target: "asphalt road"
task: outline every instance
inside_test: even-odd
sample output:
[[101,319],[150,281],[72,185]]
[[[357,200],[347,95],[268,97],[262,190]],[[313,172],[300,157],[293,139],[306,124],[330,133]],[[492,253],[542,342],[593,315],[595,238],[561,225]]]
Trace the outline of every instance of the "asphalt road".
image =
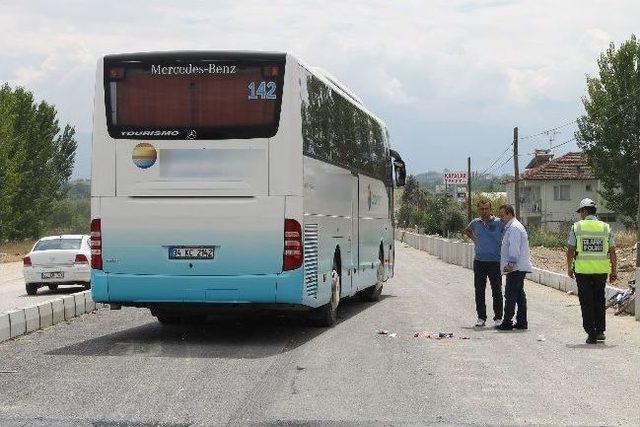
[[55,291],[50,290],[46,287],[40,288],[35,296],[31,296],[26,293],[24,278],[22,274],[22,262],[14,262],[10,263],[0,263],[0,313],[4,313],[11,310],[23,308],[49,300],[59,298],[65,295],[85,290],[82,286],[61,286]]
[[[269,425],[355,425],[448,424],[491,425],[496,424],[637,425],[640,418],[640,327],[631,317],[609,317],[607,344],[585,345],[577,298],[528,282],[530,330],[523,332],[499,332],[489,328],[474,329],[472,272],[443,263],[425,253],[398,244],[396,277],[385,286],[384,299],[377,303],[344,303],[339,324],[331,329],[317,329],[306,325],[300,318],[256,315],[211,320],[206,326],[161,327],[144,309],[103,310],[0,345],[0,425],[90,425],[113,426],[138,425],[244,425],[254,423]],[[452,331],[457,338],[437,341],[425,338],[425,332]],[[379,329],[386,329],[397,337],[376,334]]]

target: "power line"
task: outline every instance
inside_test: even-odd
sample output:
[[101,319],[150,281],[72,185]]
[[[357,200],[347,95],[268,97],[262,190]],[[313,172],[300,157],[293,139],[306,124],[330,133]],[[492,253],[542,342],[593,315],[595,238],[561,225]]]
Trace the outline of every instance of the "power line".
[[[506,149],[477,177],[479,178],[483,177],[493,170],[498,170],[501,168],[514,157],[513,154],[496,168],[493,168],[511,148],[513,146],[513,142],[506,147]],[[552,132],[565,128],[570,125],[577,124],[578,119],[575,119],[557,126],[537,133],[518,138],[519,140],[536,138],[544,135],[548,135]],[[611,105],[620,107],[620,104],[628,98],[640,92],[640,88],[637,89],[618,99]],[[626,104],[622,105],[622,109],[612,116],[607,118],[607,120],[611,120],[617,117],[624,112],[624,108],[634,102],[634,99],[630,99]],[[575,136],[561,143],[549,147],[550,151],[577,140]],[[536,153],[520,153],[517,157],[523,157],[527,155],[533,155]]]
[[492,171],[497,171],[499,170],[510,161],[514,158],[513,154],[512,154],[500,164],[496,167],[492,167],[491,169],[487,169],[484,171],[487,171],[479,176],[480,177],[481,177],[487,174]]
[[510,161],[512,160],[514,156],[513,155],[513,154],[501,164],[500,165],[496,170],[499,170]]
[[479,177],[482,177],[486,175],[487,171],[491,169],[511,148],[513,144],[512,142],[511,144],[507,146],[507,147],[485,170],[481,173]]
[[563,142],[558,144],[551,147],[550,146],[550,150],[552,150],[559,147],[567,144],[571,142],[576,141],[576,137],[573,137]]
[[529,139],[537,137],[544,135],[548,135],[549,133],[563,128],[573,124],[577,122],[577,118],[573,120],[565,123],[550,129],[545,130],[531,135],[524,136],[519,138],[521,140]]
[[[573,124],[577,123],[578,119],[572,120],[555,127],[538,132],[534,134],[524,136],[519,138],[521,140],[534,138],[539,137],[543,135],[547,135],[551,132],[561,129]],[[633,91],[615,100],[611,106],[615,106],[626,101],[626,99],[635,95],[640,92],[640,87]],[[635,100],[631,99],[629,103],[629,104]]]

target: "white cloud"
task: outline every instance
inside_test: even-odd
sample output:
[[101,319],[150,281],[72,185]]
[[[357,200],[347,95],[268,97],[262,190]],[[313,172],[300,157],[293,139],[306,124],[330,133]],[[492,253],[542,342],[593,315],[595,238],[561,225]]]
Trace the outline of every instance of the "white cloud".
[[[216,1],[148,2],[133,0],[126,3],[72,0],[56,2],[11,0],[0,2],[0,51],[4,52],[0,69],[0,80],[23,84],[57,106],[63,118],[74,123],[79,130],[90,130],[95,64],[101,54],[113,52],[182,49],[244,49],[289,50],[340,78],[369,104],[370,110],[390,116],[389,129],[402,126],[402,135],[420,134],[426,145],[439,143],[429,140],[427,123],[462,122],[486,127],[509,128],[518,123],[524,130],[548,127],[580,113],[578,99],[584,93],[585,75],[596,73],[595,59],[610,41],[621,42],[637,31],[638,1],[562,1],[448,0],[391,2],[387,0],[359,1]],[[497,150],[502,142],[485,138],[485,146],[474,141],[475,135],[460,132],[456,139],[469,142],[462,151],[485,150],[493,144]],[[451,161],[450,156],[442,158],[415,153],[410,156],[426,169]],[[411,146],[405,140],[396,140],[399,145]]]

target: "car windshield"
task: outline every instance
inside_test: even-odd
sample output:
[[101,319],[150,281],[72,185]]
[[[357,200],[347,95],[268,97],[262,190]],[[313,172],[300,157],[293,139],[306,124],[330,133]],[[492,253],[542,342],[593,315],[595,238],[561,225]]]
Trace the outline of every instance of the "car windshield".
[[63,250],[80,249],[82,241],[82,238],[62,238],[58,239],[54,239],[40,240],[34,248],[34,251],[59,250]]

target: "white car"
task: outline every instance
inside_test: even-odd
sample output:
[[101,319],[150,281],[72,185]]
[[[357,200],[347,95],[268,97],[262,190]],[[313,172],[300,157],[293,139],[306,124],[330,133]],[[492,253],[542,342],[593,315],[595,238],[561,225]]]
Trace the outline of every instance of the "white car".
[[35,295],[39,287],[47,286],[51,290],[57,289],[59,285],[82,285],[86,289],[90,289],[90,266],[91,252],[88,235],[62,235],[45,237],[37,241],[30,252],[23,259],[23,273],[26,285],[26,291],[28,295]]

